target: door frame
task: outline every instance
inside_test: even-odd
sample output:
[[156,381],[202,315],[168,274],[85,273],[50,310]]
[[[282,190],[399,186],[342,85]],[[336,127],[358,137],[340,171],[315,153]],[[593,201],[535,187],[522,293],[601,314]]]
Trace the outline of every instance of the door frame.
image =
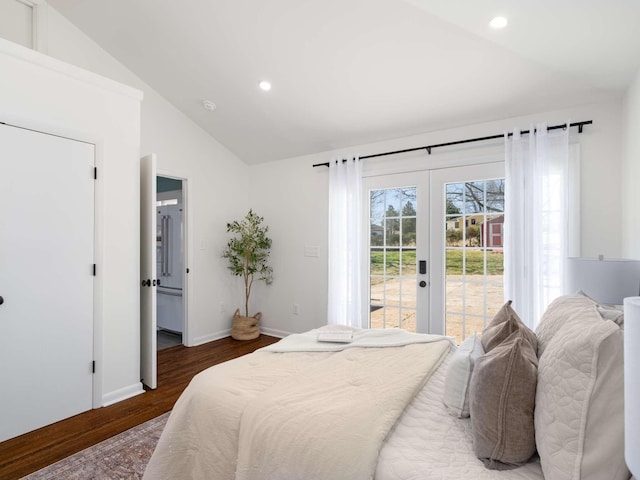
[[189,276],[186,272],[190,264],[189,260],[191,256],[190,236],[189,207],[189,181],[188,176],[177,173],[172,170],[156,169],[156,177],[160,176],[182,181],[183,224],[183,269],[182,273],[183,279],[183,319],[182,344],[187,347],[193,345],[189,332],[189,319],[188,315],[189,307]]

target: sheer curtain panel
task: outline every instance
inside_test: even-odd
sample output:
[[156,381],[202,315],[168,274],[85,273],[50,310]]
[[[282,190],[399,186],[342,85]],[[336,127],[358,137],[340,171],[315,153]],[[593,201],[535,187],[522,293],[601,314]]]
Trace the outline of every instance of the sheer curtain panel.
[[344,161],[338,160],[330,161],[329,174],[329,230],[328,253],[329,260],[328,271],[328,324],[341,324],[359,328],[363,328],[361,275],[362,249],[361,217],[362,213],[362,162],[355,156]]
[[512,136],[505,135],[505,239],[504,256],[505,270],[505,298],[513,300],[514,308],[528,326],[534,329],[548,304],[563,292],[567,254],[568,196],[569,128],[547,131],[546,123],[530,127],[529,135],[521,135],[519,130],[514,130]]

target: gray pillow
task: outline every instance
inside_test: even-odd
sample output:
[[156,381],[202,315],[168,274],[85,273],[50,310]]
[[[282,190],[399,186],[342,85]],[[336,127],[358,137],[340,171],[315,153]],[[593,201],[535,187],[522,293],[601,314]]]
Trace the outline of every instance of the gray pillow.
[[[481,342],[485,352],[489,352],[509,337],[514,333],[519,331],[535,350],[537,350],[537,341],[536,336],[520,319],[508,302],[498,313],[482,333]],[[501,316],[500,321],[496,322],[499,314]],[[503,322],[501,318],[506,318]]]
[[537,368],[538,362],[535,349],[525,337],[522,330],[518,330],[488,353],[478,359],[471,378],[469,399],[474,453],[489,469],[504,470],[518,467],[526,463],[535,452],[534,412],[537,378]]
[[487,326],[488,327],[498,325],[507,321],[509,317],[514,316],[519,319],[518,315],[512,307],[512,300],[507,301],[495,315],[491,321]]

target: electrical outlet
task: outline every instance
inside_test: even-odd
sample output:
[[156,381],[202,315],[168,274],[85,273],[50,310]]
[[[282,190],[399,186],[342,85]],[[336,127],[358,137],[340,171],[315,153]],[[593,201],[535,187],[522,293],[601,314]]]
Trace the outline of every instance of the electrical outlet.
[[295,315],[299,315],[300,311],[299,304],[295,303],[297,304],[293,304],[292,309],[292,313]]

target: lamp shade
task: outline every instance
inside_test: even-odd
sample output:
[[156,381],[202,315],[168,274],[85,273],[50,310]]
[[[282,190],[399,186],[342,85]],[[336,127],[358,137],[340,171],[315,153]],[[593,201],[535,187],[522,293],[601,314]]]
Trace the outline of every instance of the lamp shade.
[[624,325],[624,380],[625,402],[625,460],[634,477],[640,478],[640,297],[636,296],[624,299],[624,314],[625,318]]
[[614,259],[569,258],[567,265],[567,280],[565,293],[574,294],[580,290],[598,302],[605,304],[622,305],[624,297],[631,297],[640,295],[640,260]]

